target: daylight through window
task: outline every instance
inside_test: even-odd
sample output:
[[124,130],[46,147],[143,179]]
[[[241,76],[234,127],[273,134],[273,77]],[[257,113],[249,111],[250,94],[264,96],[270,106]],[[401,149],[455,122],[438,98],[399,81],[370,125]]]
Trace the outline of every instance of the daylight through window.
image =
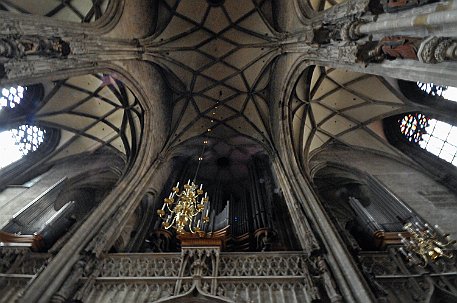
[[[15,129],[0,132],[0,169],[20,159],[30,152],[36,151],[41,143],[43,143],[46,131],[36,126],[29,125],[25,124],[20,126]],[[0,111],[6,108],[14,109],[18,105],[20,104],[23,99],[27,88],[20,86],[13,86],[15,87],[4,88],[0,88]]]
[[451,101],[457,102],[457,89],[456,87],[436,85],[432,83],[427,83],[417,82],[418,87],[423,91],[427,93],[431,96],[438,96]]
[[411,142],[419,144],[419,146],[444,160],[453,164],[453,165],[457,166],[457,127],[442,121],[431,119],[420,113],[406,115],[400,122],[400,129],[403,135]]

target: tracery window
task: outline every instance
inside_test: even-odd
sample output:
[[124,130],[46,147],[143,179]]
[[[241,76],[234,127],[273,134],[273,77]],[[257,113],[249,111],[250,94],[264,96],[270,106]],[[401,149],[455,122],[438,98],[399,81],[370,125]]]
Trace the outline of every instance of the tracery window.
[[[27,124],[23,124],[15,128],[0,132],[0,153],[3,157],[0,157],[0,169],[20,159],[30,152],[36,151],[45,138],[46,131],[37,126]],[[0,88],[0,113],[7,109],[11,109],[11,112],[14,116],[14,109],[21,105],[28,87],[16,86]],[[6,117],[11,116],[7,114]]]
[[15,108],[16,106],[20,104],[23,99],[26,88],[21,86],[15,86],[7,88],[3,88],[1,89],[0,100],[0,110],[5,107],[11,108]]
[[425,115],[420,113],[415,113],[406,115],[399,121],[401,133],[411,142],[418,144],[422,148],[448,162],[456,166],[457,166],[457,127],[445,122],[434,119],[431,119]]
[[425,92],[429,95],[435,97],[441,97],[447,100],[457,102],[457,88],[455,87],[437,85],[433,83],[429,83],[417,82],[417,86],[424,92]]

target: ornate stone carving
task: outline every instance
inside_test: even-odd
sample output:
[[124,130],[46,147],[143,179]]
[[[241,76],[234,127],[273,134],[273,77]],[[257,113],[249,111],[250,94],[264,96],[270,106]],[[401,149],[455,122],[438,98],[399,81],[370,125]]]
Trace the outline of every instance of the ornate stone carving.
[[191,247],[183,249],[182,253],[152,254],[116,254],[104,256],[91,275],[84,271],[84,281],[92,280],[84,285],[73,298],[90,302],[101,295],[106,298],[112,297],[113,302],[117,302],[116,295],[117,291],[122,291],[127,297],[136,297],[141,302],[151,302],[155,300],[167,298],[174,298],[195,292],[232,300],[236,302],[269,302],[282,298],[283,302],[287,302],[287,298],[297,297],[298,302],[311,302],[319,298],[318,290],[314,286],[308,272],[305,254],[298,253],[251,253],[247,254],[227,253],[220,253],[217,247]]
[[11,58],[22,58],[26,56],[35,55],[50,57],[65,57],[69,55],[71,51],[68,43],[58,37],[49,38],[45,38],[37,36],[11,36],[0,38],[0,57]]
[[386,59],[390,60],[401,59],[408,59],[417,60],[418,53],[418,49],[421,42],[420,38],[407,37],[401,36],[396,37],[386,37],[376,44],[377,43],[368,43],[363,46],[360,50],[358,56],[360,61],[365,63],[376,62],[380,62]]
[[326,291],[329,298],[330,298],[331,302],[343,302],[342,299],[337,290],[337,286],[332,277],[329,269],[325,260],[323,256],[318,256],[316,260],[316,266],[320,274]]
[[358,27],[365,22],[361,20],[355,20],[357,21],[349,22],[345,23],[341,28],[340,32],[340,36],[341,40],[346,41],[354,41],[360,38],[362,36],[358,34]]
[[421,44],[418,53],[418,58],[420,62],[427,63],[438,63],[443,62],[447,60],[457,60],[457,40],[432,36],[425,39]]
[[110,255],[102,259],[99,265],[99,276],[120,277],[124,276],[131,277],[158,277],[162,276],[173,277],[178,277],[179,273],[179,268],[181,260],[180,256],[176,254],[142,254],[141,256],[133,255],[130,256],[126,255]]
[[269,253],[267,254],[250,254],[246,255],[230,254],[225,254],[221,256],[218,272],[218,276],[284,276],[288,275],[293,276],[299,276],[308,275],[308,272],[304,256],[295,254],[281,254]]
[[340,23],[342,18],[347,22],[350,17],[354,16],[358,16],[368,11],[370,7],[372,1],[368,0],[349,0],[342,3],[334,6],[330,9],[324,13],[323,19],[323,23],[328,24],[336,23],[335,22],[337,19]]

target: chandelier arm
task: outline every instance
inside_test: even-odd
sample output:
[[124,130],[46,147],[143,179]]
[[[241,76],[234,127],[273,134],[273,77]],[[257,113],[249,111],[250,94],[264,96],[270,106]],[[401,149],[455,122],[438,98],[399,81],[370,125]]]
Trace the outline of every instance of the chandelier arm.
[[166,206],[169,212],[172,213],[173,213],[173,212],[170,208],[168,204],[166,204]]
[[192,233],[196,233],[195,232],[192,228],[193,222],[193,220],[190,220],[189,224],[188,224],[190,232]]
[[166,230],[170,229],[174,224],[175,222],[175,218],[173,218],[172,222],[167,226],[169,227],[165,227]]

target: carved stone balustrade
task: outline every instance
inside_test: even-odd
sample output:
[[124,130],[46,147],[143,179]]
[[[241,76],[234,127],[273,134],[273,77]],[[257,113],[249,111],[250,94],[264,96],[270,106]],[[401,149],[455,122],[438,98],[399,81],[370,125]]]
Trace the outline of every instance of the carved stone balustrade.
[[[161,302],[170,299],[176,299],[191,294],[205,297],[214,300],[219,299],[223,302],[272,302],[277,300],[281,302],[310,302],[319,296],[307,268],[307,257],[301,252],[285,253],[280,252],[270,253],[220,253],[218,248],[212,247],[187,248],[180,253],[122,254],[110,254],[105,256],[100,260],[96,274],[90,287],[82,287],[74,298],[94,303],[98,298],[111,298],[112,302],[128,302],[134,297],[136,302]],[[91,280],[91,276],[84,276],[82,280],[86,283]]]
[[404,302],[428,302],[427,298],[434,296],[438,298],[444,298],[441,296],[454,296],[449,294],[455,293],[457,286],[457,266],[456,261],[438,264],[434,264],[426,268],[422,268],[415,266],[405,266],[406,262],[397,254],[395,254],[395,249],[390,248],[385,252],[366,252],[359,254],[358,258],[363,272],[373,291],[378,298],[380,298],[380,302],[391,302],[397,300]]

